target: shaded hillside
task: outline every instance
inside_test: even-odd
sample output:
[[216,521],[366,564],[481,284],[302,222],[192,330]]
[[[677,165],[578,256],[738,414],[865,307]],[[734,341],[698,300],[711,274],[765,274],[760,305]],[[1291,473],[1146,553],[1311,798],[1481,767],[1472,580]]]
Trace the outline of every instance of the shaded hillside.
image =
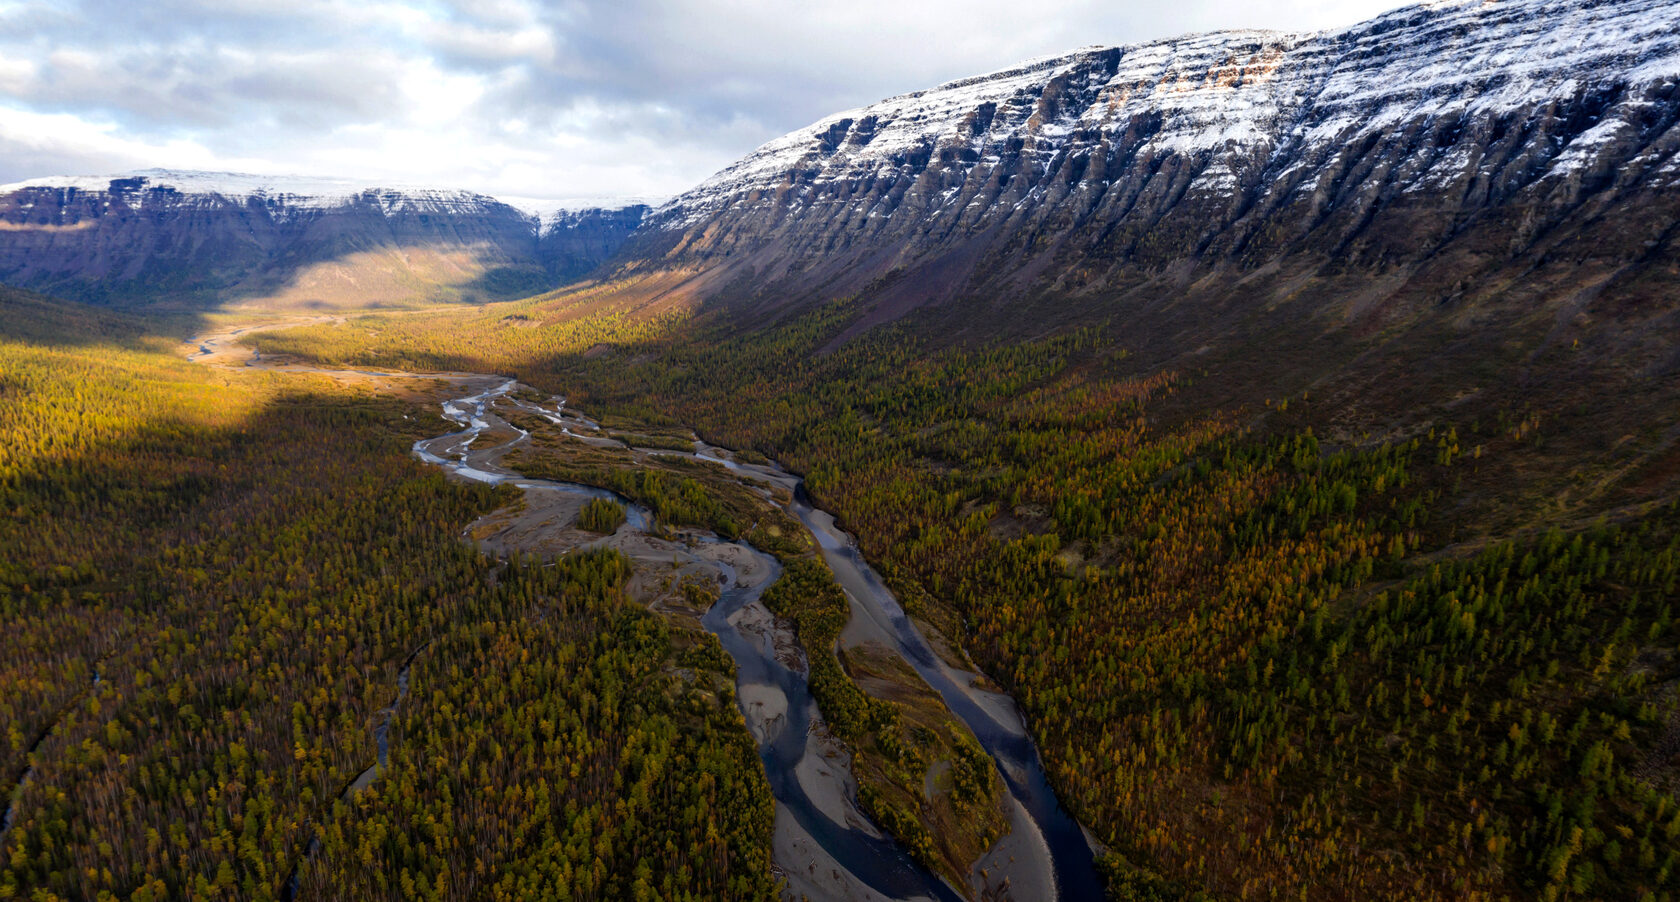
[[367,188],[351,183],[219,174],[148,171],[123,177],[45,179],[0,189],[0,281],[88,302],[123,307],[154,305],[192,309],[232,303],[251,308],[338,308],[507,299],[548,289],[582,276],[613,253],[639,221],[646,207],[568,212],[546,223],[495,198],[461,191]]
[[711,441],[764,454],[799,472],[915,614],[941,623],[1025,709],[1059,795],[1113,853],[1104,860],[1119,898],[1675,899],[1680,893],[1680,659],[1675,618],[1680,490],[1680,157],[1680,12],[1641,0],[1526,2],[1410,7],[1342,32],[1307,36],[1225,33],[1137,47],[1090,50],[843,114],[776,141],[656,212],[619,255],[611,284],[441,317],[379,317],[262,337],[263,345],[333,363],[513,372],[598,415],[691,424]]
[[623,274],[667,270],[691,275],[682,292],[747,310],[857,295],[874,309],[859,329],[934,305],[940,333],[988,338],[1105,319],[1126,323],[1131,346],[1163,362],[1218,341],[1278,340],[1274,324],[1296,345],[1335,331],[1359,338],[1423,325],[1437,330],[1476,321],[1553,320],[1570,331],[1584,307],[1610,305],[1624,322],[1603,337],[1654,365],[1671,366],[1669,343],[1649,338],[1675,321],[1664,285],[1680,260],[1680,11],[1658,0],[1452,2],[1405,8],[1343,31],[1304,35],[1224,31],[1135,46],[1088,49],[841,113],[772,142],[657,211],[617,261]]
[[637,204],[618,209],[597,208],[560,211],[542,220],[538,245],[538,255],[552,284],[561,285],[586,276],[613,256],[638,227],[651,208]]
[[[1113,895],[1129,899],[1680,899],[1680,304],[1676,243],[1680,11],[1649,0],[1519,1],[1415,6],[1340,32],[1304,36],[1228,33],[1077,53],[846,113],[773,143],[655,213],[614,260],[618,280],[512,303],[360,318],[256,336],[264,351],[339,365],[508,373],[609,425],[703,437],[798,471],[815,503],[835,512],[910,614],[936,624],[1021,704],[1058,796],[1102,844]],[[435,854],[403,840],[444,805],[399,810],[379,861],[464,873],[461,847]],[[41,826],[20,867],[84,894],[102,883],[36,860],[68,844]],[[434,736],[462,736],[479,699],[466,695],[429,714]],[[392,406],[377,418],[400,453],[415,427]],[[547,659],[552,646],[499,626],[493,634]],[[33,550],[44,575],[82,541]],[[361,637],[361,602],[348,605],[343,636]],[[437,794],[473,793],[463,768]],[[392,616],[433,617],[451,609],[428,603]],[[382,501],[352,524],[392,519]],[[666,807],[711,812],[706,798]],[[484,821],[437,819],[471,832]]]

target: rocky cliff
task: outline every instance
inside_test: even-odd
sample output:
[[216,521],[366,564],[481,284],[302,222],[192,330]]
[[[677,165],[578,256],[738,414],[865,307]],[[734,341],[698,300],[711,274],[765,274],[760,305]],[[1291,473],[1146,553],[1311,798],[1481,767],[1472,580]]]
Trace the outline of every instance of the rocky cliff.
[[556,211],[542,217],[538,243],[538,254],[552,282],[560,284],[584,277],[614,255],[639,226],[651,208],[643,203],[619,208],[603,207]]
[[1185,352],[1225,332],[1216,323],[1289,300],[1310,299],[1290,315],[1343,320],[1376,329],[1498,290],[1499,304],[1540,304],[1555,313],[1563,299],[1616,286],[1640,299],[1639,274],[1675,266],[1680,176],[1680,6],[1661,0],[1453,0],[1404,8],[1349,29],[1313,34],[1222,32],[1138,45],[1091,48],[840,113],[770,143],[659,209],[619,258],[622,271],[699,271],[692,290],[748,306],[860,294],[874,306],[871,324],[928,306],[947,308],[954,328],[992,332],[1030,308],[1040,320],[1096,315],[1129,318],[1152,330],[1150,345]]

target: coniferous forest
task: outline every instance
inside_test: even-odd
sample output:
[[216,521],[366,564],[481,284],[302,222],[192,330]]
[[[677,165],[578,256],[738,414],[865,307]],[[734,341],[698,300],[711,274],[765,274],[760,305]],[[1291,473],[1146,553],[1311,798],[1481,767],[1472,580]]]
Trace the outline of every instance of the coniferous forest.
[[0,902],[1095,902],[1680,902],[1680,4],[1672,0],[1466,0],[1157,4],[605,2],[416,0],[128,4],[92,0],[0,1]]
[[[1038,341],[981,346],[939,345],[910,325],[878,329],[829,353],[820,349],[856,315],[843,302],[748,335],[576,312],[588,293],[451,318],[445,327],[410,317],[362,319],[354,329],[300,329],[263,337],[277,348],[334,364],[499,369],[568,393],[595,412],[640,422],[693,424],[710,441],[764,453],[803,473],[813,498],[838,513],[909,608],[950,631],[1025,707],[1062,798],[1110,849],[1102,864],[1118,897],[1351,898],[1672,898],[1680,883],[1680,812],[1673,774],[1680,511],[1670,497],[1637,493],[1652,471],[1638,468],[1612,490],[1614,516],[1550,516],[1497,485],[1498,475],[1548,458],[1542,414],[1506,407],[1441,417],[1401,435],[1321,438],[1326,421],[1308,394],[1218,410],[1189,402],[1201,373],[1130,373],[1124,344],[1095,328]],[[542,331],[507,328],[510,309],[551,317]]]
[[[62,311],[7,297],[0,406],[4,633],[3,774],[13,813],[4,837],[0,897],[32,899],[519,898],[762,898],[774,891],[768,861],[769,793],[725,681],[676,668],[671,632],[657,616],[625,602],[626,561],[608,552],[567,559],[561,567],[491,559],[458,539],[464,523],[512,500],[511,491],[459,485],[408,456],[408,445],[443,422],[415,400],[347,390],[324,378],[219,372],[179,359],[173,341],[143,338],[143,324],[91,311],[66,331]],[[350,784],[380,757],[375,729],[389,707],[388,755],[374,783],[354,793]]]

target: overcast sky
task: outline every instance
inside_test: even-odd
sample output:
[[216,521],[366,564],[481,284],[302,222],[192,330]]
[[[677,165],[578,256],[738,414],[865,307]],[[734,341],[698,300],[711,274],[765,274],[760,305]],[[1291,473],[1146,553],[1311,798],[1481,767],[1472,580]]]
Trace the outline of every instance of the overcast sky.
[[108,173],[151,166],[352,177],[373,182],[428,184],[539,198],[667,195],[682,191],[765,141],[828,114],[1034,57],[1093,44],[1119,44],[1229,27],[1303,30],[1348,25],[1402,3],[1386,0],[760,0],[0,0],[0,184],[44,175]]

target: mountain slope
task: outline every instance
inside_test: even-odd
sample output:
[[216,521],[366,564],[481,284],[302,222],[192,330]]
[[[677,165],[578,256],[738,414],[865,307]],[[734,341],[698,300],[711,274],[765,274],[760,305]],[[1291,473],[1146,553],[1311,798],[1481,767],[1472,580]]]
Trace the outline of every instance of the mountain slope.
[[[879,305],[873,323],[924,305],[965,298],[951,321],[964,329],[996,332],[981,302],[1006,303],[1005,320],[1025,301],[1044,300],[1051,315],[1149,315],[1149,304],[1194,288],[1227,301],[1229,294],[1196,280],[1217,272],[1225,285],[1247,277],[1244,298],[1361,296],[1344,314],[1382,325],[1563,257],[1593,270],[1565,280],[1565,293],[1611,276],[1628,283],[1638,270],[1679,257],[1673,225],[1680,205],[1680,8],[1657,0],[1443,2],[1403,9],[1343,31],[1303,35],[1237,31],[1132,46],[1089,49],[838,114],[770,143],[657,211],[619,260],[627,273],[662,268],[703,273],[688,290],[740,303],[859,294]],[[1181,325],[1169,318],[1150,327],[1168,337]]]
[[160,302],[193,307],[232,300],[255,306],[353,306],[509,297],[549,288],[584,274],[616,249],[647,208],[577,211],[543,221],[495,198],[463,191],[410,188],[371,188],[347,181],[150,170],[117,177],[50,178],[0,187],[0,281],[82,300],[121,306]]
[[1022,705],[1060,800],[1113,854],[1102,858],[1117,899],[1674,899],[1679,892],[1680,630],[1671,614],[1680,580],[1680,254],[1676,254],[1676,10],[1635,0],[1557,4],[1521,2],[1416,6],[1339,33],[1299,36],[1232,33],[1073,54],[843,114],[773,143],[656,212],[616,259],[621,279],[506,306],[358,320],[260,337],[263,348],[332,364],[512,372],[603,419],[692,424],[709,442],[762,454],[799,473],[913,614],[937,624]]
[[556,211],[541,218],[538,240],[538,256],[554,284],[562,284],[584,276],[612,257],[642,222],[650,207],[644,204],[635,204],[621,208],[597,207]]

